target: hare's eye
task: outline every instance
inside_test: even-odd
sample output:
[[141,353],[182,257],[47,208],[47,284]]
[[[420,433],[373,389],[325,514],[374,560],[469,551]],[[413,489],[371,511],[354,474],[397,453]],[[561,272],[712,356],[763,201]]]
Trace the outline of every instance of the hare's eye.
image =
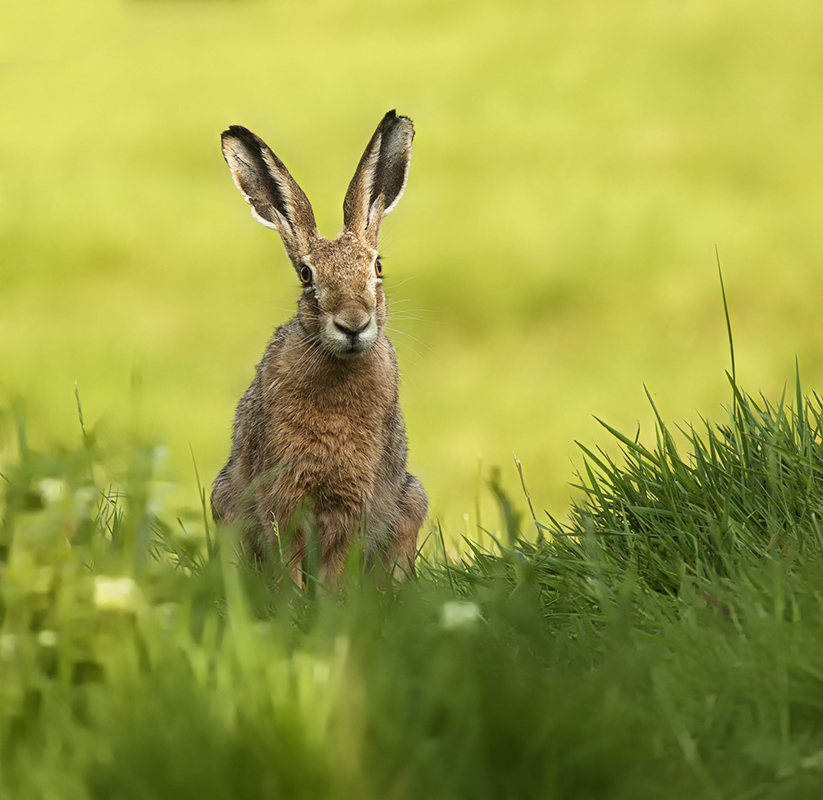
[[383,276],[383,266],[379,257],[375,261],[375,272],[378,278]]
[[303,284],[307,286],[310,285],[312,278],[312,274],[310,268],[305,264],[300,267],[299,274],[301,280]]

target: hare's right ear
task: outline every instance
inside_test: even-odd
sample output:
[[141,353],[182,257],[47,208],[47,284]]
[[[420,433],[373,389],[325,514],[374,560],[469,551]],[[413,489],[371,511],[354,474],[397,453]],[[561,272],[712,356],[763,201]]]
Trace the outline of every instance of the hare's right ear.
[[278,232],[290,257],[295,261],[308,252],[310,240],[318,234],[312,208],[305,194],[292,177],[284,165],[263,140],[242,126],[232,126],[221,134],[223,155],[230,169],[234,182],[251,208],[252,214],[260,223]]
[[384,217],[393,210],[403,193],[407,178],[411,155],[411,148],[414,131],[412,122],[408,117],[398,116],[393,109],[385,115],[368,144],[350,184],[344,202],[344,227],[372,247],[376,249],[380,225]]

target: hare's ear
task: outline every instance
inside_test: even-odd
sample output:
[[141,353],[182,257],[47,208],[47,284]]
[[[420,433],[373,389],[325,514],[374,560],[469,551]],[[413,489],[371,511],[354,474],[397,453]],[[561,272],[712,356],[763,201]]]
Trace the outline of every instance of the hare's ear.
[[310,240],[318,234],[312,208],[306,196],[280,160],[258,136],[241,126],[232,126],[221,134],[223,155],[230,169],[234,182],[251,208],[253,216],[262,224],[277,231],[280,235],[288,253],[295,260],[308,252]]
[[412,121],[406,117],[398,116],[393,109],[385,115],[368,144],[350,184],[344,202],[344,226],[364,242],[376,248],[380,225],[383,219],[394,207],[402,195],[408,175],[414,131]]

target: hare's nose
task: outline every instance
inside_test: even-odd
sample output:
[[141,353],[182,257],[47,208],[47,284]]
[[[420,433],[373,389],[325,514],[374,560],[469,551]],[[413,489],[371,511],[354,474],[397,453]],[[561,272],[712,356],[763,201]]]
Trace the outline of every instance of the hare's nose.
[[353,315],[348,315],[344,317],[334,317],[334,326],[342,333],[354,339],[360,334],[367,329],[370,323],[370,316],[364,311],[359,314]]

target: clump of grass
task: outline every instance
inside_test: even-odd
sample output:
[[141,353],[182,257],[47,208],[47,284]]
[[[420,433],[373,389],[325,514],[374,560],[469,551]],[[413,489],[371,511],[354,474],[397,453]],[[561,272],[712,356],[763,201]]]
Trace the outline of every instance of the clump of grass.
[[449,579],[465,587],[505,573],[514,582],[530,581],[541,587],[546,609],[557,616],[600,607],[599,591],[632,585],[640,591],[677,599],[685,579],[697,578],[708,582],[736,577],[744,566],[783,556],[810,559],[823,556],[823,401],[816,395],[804,397],[798,373],[793,408],[784,394],[776,404],[749,396],[731,378],[732,399],[725,422],[680,428],[682,444],[656,411],[655,445],[650,447],[602,423],[616,441],[620,456],[614,459],[604,449],[583,448],[584,468],[577,485],[582,495],[565,522],[549,517],[544,523],[534,520],[546,540],[535,542],[521,534],[519,517],[495,480],[492,485],[511,544],[490,550],[469,541],[470,557],[462,566],[449,566]]
[[725,424],[685,428],[687,452],[684,456],[670,431],[658,415],[655,448],[650,449],[606,426],[622,445],[625,463],[618,466],[602,452],[586,451],[586,480],[580,485],[588,501],[574,507],[572,530],[593,532],[607,540],[610,557],[631,562],[654,590],[674,594],[678,590],[684,568],[692,574],[708,577],[733,575],[741,558],[765,558],[790,549],[803,556],[819,555],[823,550],[820,522],[823,509],[823,405],[818,397],[803,398],[798,376],[796,407],[787,407],[784,396],[774,406],[763,397],[758,403],[732,383],[734,401]]

